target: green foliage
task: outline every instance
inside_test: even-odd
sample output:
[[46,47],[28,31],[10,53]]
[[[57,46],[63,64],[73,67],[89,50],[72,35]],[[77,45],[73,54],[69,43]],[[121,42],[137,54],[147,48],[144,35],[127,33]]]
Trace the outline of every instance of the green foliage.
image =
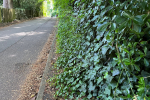
[[3,0],[0,0],[0,6],[2,6],[3,2]]
[[45,7],[44,2],[46,0],[13,0],[13,5],[14,9],[24,9],[30,12],[30,14],[31,12],[34,17],[35,17],[39,16],[39,12],[42,12],[44,16],[45,13],[45,11],[44,13],[46,6],[47,8],[47,4]]
[[40,10],[42,11],[43,10],[39,8],[43,5],[43,1],[45,0],[13,0],[13,4],[14,8],[21,8],[29,10],[41,11]]
[[150,13],[149,15],[150,7],[150,0],[78,0],[74,1],[66,0],[56,0],[55,5],[60,7],[59,12],[59,16],[58,39],[58,52],[61,53],[61,57],[57,61],[57,67],[64,71],[59,75],[57,76],[56,85],[58,89],[55,96],[60,96],[69,99],[75,98],[77,99],[82,97],[83,99],[112,100],[132,100],[136,96],[138,100],[150,100],[150,64],[149,66],[150,60]]

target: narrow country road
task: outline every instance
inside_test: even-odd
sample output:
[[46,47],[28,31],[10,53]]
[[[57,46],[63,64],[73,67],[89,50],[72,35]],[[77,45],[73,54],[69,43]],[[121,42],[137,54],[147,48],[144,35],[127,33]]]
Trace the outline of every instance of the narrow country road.
[[44,17],[46,18],[40,18],[13,25],[0,29],[0,100],[16,100],[17,96],[19,93],[18,91],[20,86],[28,73],[30,71],[31,65],[37,59],[38,55],[42,49],[49,36],[49,35],[52,31],[54,26],[55,26],[56,20],[55,18]]

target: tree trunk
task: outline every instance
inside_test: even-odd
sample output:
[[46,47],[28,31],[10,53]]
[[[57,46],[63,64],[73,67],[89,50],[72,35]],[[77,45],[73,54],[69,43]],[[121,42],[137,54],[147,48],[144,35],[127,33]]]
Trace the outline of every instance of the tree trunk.
[[3,0],[3,8],[9,8],[8,1],[9,0]]
[[11,9],[13,9],[13,0],[8,0],[10,10]]

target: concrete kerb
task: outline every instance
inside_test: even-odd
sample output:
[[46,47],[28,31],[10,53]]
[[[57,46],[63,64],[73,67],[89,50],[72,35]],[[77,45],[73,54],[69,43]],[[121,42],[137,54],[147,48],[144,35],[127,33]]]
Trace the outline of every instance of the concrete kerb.
[[46,65],[44,71],[42,79],[40,85],[36,100],[43,100],[44,92],[46,84],[46,82],[48,78],[48,73],[50,70],[51,65],[52,67],[51,62],[51,61],[53,57],[54,52],[53,54],[54,50],[55,46],[54,48],[56,41],[57,28],[55,27],[53,31],[55,35],[54,36],[53,43],[52,41],[51,49],[49,53]]

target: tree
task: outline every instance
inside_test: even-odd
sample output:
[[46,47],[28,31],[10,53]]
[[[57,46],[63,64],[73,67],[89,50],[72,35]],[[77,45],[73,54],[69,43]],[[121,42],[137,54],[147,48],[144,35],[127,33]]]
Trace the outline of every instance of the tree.
[[8,4],[8,0],[3,0],[3,8],[8,8],[9,7]]
[[8,5],[11,10],[13,7],[13,0],[8,0]]
[[13,0],[3,0],[3,8],[8,8],[12,9],[13,7]]

